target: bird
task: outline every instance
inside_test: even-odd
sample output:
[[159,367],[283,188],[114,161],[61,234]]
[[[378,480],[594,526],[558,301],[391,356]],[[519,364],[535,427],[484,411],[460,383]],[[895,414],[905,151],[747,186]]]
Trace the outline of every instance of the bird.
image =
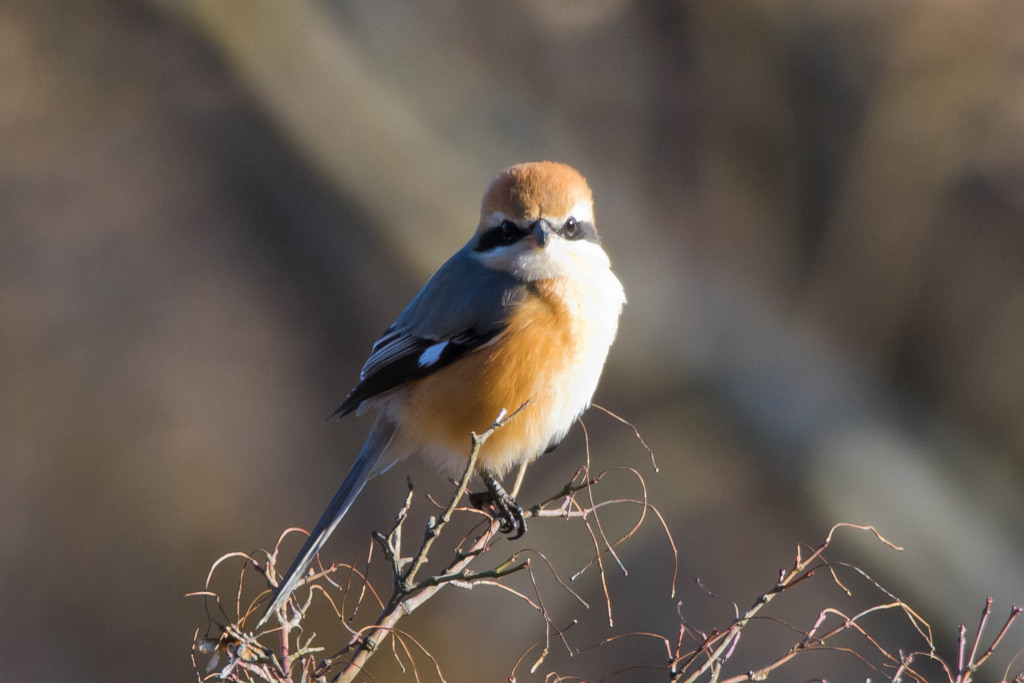
[[488,187],[482,199],[479,222],[471,239],[440,267],[372,347],[356,385],[330,418],[377,409],[371,431],[345,479],[277,588],[259,625],[283,607],[328,539],[368,481],[414,453],[424,456],[451,474],[462,474],[469,460],[470,434],[486,431],[500,415],[518,412],[480,446],[476,468],[504,533],[515,539],[527,530],[522,509],[497,480],[515,467],[523,467],[559,444],[577,418],[589,407],[616,333],[625,300],[624,288],[613,272],[595,225],[592,191],[582,173],[564,163],[543,161],[516,164],[501,171]]

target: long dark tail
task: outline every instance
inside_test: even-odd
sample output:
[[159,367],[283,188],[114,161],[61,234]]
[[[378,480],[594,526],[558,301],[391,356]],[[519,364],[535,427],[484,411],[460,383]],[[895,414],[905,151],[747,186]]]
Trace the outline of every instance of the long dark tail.
[[303,579],[316,556],[369,480],[387,470],[395,462],[382,459],[394,434],[394,427],[383,418],[379,418],[351,469],[298,555],[286,573],[257,627],[261,626],[286,603],[291,594]]

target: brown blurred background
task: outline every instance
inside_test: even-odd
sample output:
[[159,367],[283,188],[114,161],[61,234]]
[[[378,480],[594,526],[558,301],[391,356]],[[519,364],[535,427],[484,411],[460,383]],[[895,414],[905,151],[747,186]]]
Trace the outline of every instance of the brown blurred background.
[[[726,623],[732,610],[691,588],[698,575],[717,594],[748,605],[791,560],[796,542],[817,542],[836,521],[872,524],[907,550],[898,554],[860,537],[837,550],[915,606],[951,649],[957,622],[973,623],[989,594],[999,614],[1024,599],[1024,9],[1020,2],[546,2],[493,3],[249,2],[226,0],[42,0],[0,3],[0,678],[6,681],[193,680],[188,650],[203,604],[180,596],[201,587],[209,565],[223,552],[271,546],[282,528],[315,523],[369,427],[365,419],[322,424],[353,383],[370,344],[435,268],[471,235],[480,193],[497,170],[517,161],[550,158],[574,164],[592,181],[605,242],[630,299],[597,401],[636,423],[659,457],[659,475],[626,429],[592,411],[587,418],[597,468],[625,463],[642,471],[680,546],[683,613],[700,628]],[[411,620],[453,681],[503,680],[523,649],[543,636],[543,622],[502,593],[448,591]],[[654,525],[622,550],[630,576],[612,575],[619,628],[674,633],[679,619],[667,591],[672,558]],[[364,552],[368,529],[385,527],[397,507],[409,472],[422,492],[443,490],[443,481],[418,463],[374,483],[328,547],[333,560]],[[553,654],[550,668],[596,678],[632,661],[663,662],[656,645],[630,646],[571,659]],[[583,461],[579,433],[529,474],[524,502],[548,493]],[[582,588],[594,605],[573,644],[583,646],[609,635],[593,577]],[[801,675],[867,677],[852,661],[817,659]],[[563,531],[535,521],[525,542],[543,551],[565,542]],[[739,654],[753,667],[771,635]],[[564,624],[579,609],[552,597]],[[469,642],[487,657],[460,657],[456,644]],[[618,680],[662,680],[637,671]]]

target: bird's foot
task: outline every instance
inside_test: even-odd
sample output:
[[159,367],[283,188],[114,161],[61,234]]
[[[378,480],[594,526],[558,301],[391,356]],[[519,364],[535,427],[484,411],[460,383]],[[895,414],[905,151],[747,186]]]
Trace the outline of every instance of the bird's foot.
[[470,493],[468,497],[471,503],[479,509],[490,507],[493,515],[501,522],[500,531],[509,535],[510,540],[517,539],[527,532],[524,511],[515,499],[505,491],[501,484],[488,473],[483,473],[482,480],[488,489],[482,493]]

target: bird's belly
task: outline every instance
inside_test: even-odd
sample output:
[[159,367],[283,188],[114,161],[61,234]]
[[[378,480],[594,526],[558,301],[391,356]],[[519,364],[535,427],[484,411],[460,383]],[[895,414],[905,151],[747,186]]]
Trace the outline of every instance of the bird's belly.
[[538,286],[538,294],[523,301],[509,321],[508,328],[491,344],[412,384],[407,399],[401,407],[403,429],[408,429],[409,446],[458,471],[471,449],[471,434],[484,432],[503,411],[510,414],[526,404],[522,411],[489,438],[479,454],[479,468],[499,474],[520,463],[531,461],[564,436],[577,416],[588,406],[615,331],[620,303],[612,316],[611,330],[595,335],[586,316],[561,304],[558,293]]

